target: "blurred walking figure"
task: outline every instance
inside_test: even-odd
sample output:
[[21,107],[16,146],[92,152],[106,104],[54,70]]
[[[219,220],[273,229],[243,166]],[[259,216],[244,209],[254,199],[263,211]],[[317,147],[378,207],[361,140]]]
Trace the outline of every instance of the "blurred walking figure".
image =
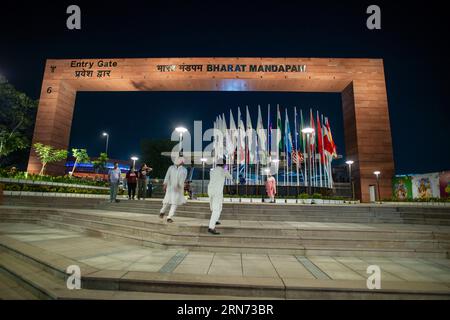
[[119,202],[118,198],[117,200],[117,195],[121,178],[121,172],[117,162],[114,163],[114,168],[109,170],[108,175],[108,179],[110,186],[110,202]]
[[187,170],[183,167],[184,162],[184,158],[179,157],[174,161],[174,165],[169,167],[165,177],[163,185],[165,192],[165,196],[163,200],[163,206],[160,212],[160,219],[164,218],[165,212],[170,205],[170,210],[168,215],[167,222],[171,223],[173,221],[172,217],[176,214],[175,213],[177,206],[184,204],[186,200],[184,196],[184,185],[187,175]]
[[212,212],[209,224],[208,232],[214,234],[221,234],[215,230],[215,226],[220,224],[219,219],[221,214],[223,202],[223,192],[225,179],[233,179],[229,172],[224,170],[223,163],[217,163],[216,167],[210,172],[210,181],[208,185],[208,195],[210,199],[210,209]]
[[137,185],[138,189],[138,200],[143,199],[143,201],[146,197],[147,189],[147,177],[149,176],[152,169],[149,167],[144,163],[141,167],[138,173]]
[[134,201],[136,192],[137,180],[138,172],[136,171],[134,166],[132,166],[128,172],[127,171],[126,177],[128,193],[128,198],[129,200],[133,199]]
[[266,183],[266,190],[267,194],[270,199],[270,203],[275,203],[275,196],[277,192],[276,189],[276,181],[274,177],[270,174],[269,173]]

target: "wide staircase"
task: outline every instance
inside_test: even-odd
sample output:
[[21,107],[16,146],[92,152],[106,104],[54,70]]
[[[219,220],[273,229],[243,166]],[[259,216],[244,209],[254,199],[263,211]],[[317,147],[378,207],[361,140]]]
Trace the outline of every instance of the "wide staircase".
[[214,236],[207,233],[209,210],[208,203],[190,202],[178,209],[175,223],[169,224],[158,218],[161,202],[152,200],[142,201],[123,201],[111,204],[102,199],[55,199],[51,200],[22,198],[6,197],[4,206],[0,207],[0,222],[27,222],[84,232],[89,235],[126,241],[145,246],[165,248],[176,248],[201,251],[252,253],[274,253],[308,255],[354,256],[420,257],[447,258],[450,245],[450,207],[425,208],[390,206],[370,206],[366,205],[344,206],[245,204],[225,204],[222,216],[221,235]]

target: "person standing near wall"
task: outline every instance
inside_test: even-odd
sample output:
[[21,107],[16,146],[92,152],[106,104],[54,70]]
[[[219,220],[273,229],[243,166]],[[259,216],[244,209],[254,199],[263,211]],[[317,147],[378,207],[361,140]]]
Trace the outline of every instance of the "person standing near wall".
[[121,178],[121,172],[119,166],[117,162],[115,162],[114,165],[113,169],[110,169],[108,173],[108,179],[110,186],[110,202],[119,202],[118,198],[117,200],[117,195]]

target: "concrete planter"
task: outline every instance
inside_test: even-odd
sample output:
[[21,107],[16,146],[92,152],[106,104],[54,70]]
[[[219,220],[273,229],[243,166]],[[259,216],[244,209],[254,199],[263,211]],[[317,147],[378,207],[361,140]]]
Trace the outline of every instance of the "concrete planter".
[[[202,201],[209,201],[209,197],[198,197],[197,200]],[[225,203],[226,202],[230,202],[229,201],[228,199],[230,198],[224,198]]]
[[92,194],[88,194],[66,193],[53,193],[39,192],[19,191],[15,191],[5,190],[3,195],[12,196],[21,196],[42,197],[52,197],[73,198],[98,198],[103,199],[109,198],[109,195],[105,194],[106,195]]
[[238,198],[230,198],[230,201],[234,203],[242,202],[240,200],[242,199]]
[[251,199],[252,201],[250,202],[255,203],[262,203],[263,202],[261,198],[253,198]]
[[312,203],[317,204],[324,204],[324,200],[322,199],[312,199]]
[[275,199],[276,203],[286,203],[286,199]]
[[297,203],[297,199],[286,199],[286,203],[289,204],[296,204]]
[[250,198],[241,198],[241,202],[244,203],[249,203],[253,200]]

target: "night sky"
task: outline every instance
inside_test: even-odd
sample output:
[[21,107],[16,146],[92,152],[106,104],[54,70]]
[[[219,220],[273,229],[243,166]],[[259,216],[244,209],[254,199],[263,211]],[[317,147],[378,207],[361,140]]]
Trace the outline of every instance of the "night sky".
[[[74,2],[60,1],[56,3],[38,1],[40,7],[12,2],[0,4],[0,73],[18,89],[38,99],[46,58],[78,59],[83,58],[207,57],[283,57],[380,58],[384,59],[396,173],[420,173],[450,169],[450,141],[448,133],[450,114],[448,45],[449,25],[447,13],[439,2],[423,2],[419,4],[404,1],[376,2],[381,8],[382,30],[371,31],[366,28],[366,8],[371,2],[334,1],[252,2],[185,2],[124,1],[120,3],[109,1]],[[236,115],[238,105],[243,110],[247,104],[252,111],[252,119],[255,127],[258,103],[262,106],[264,122],[269,102],[274,112],[276,104],[290,108],[292,117],[293,105],[308,111],[310,107],[329,116],[339,153],[345,156],[341,103],[339,94],[251,92],[97,92],[78,93],[71,136],[71,147],[86,147],[93,156],[104,150],[104,140],[100,134],[104,129],[110,133],[110,157],[128,159],[132,153],[139,155],[141,138],[169,138],[173,127],[181,124],[191,128],[194,120],[204,120],[204,126],[211,125],[217,114],[228,114],[231,107]],[[66,7],[71,4],[79,4],[82,12],[82,29],[75,31],[66,30]]]

